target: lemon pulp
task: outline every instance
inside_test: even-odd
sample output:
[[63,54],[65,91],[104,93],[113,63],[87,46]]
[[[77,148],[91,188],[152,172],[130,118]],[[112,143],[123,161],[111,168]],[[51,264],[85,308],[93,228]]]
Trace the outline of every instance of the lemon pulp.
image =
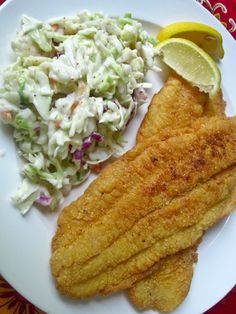
[[179,38],[172,38],[163,41],[157,44],[156,49],[157,53],[165,63],[193,85],[198,87],[202,91],[209,93],[210,97],[214,98],[218,92],[220,88],[221,80],[221,76],[220,71],[217,65],[213,59],[202,49],[190,40]]

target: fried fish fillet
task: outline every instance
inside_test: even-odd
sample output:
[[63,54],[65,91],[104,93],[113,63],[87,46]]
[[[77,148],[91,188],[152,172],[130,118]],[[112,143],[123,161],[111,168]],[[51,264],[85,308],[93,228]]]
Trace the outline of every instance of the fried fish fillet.
[[[114,268],[103,272],[98,275],[80,283],[76,283],[76,279],[73,285],[70,284],[69,291],[67,286],[61,287],[63,293],[68,294],[73,297],[77,297],[84,298],[93,296],[99,293],[102,294],[108,294],[129,287],[137,280],[147,276],[149,270],[154,271],[156,270],[155,265],[157,260],[158,260],[166,254],[172,254],[176,252],[176,250],[181,250],[195,242],[202,236],[202,232],[208,228],[220,218],[229,213],[230,207],[228,211],[226,205],[229,204],[227,196],[225,200],[211,208],[198,223],[187,228],[185,228],[169,237],[156,242],[154,246],[149,247],[125,262],[119,264]],[[227,179],[228,183],[228,188],[235,188],[235,167],[233,177]],[[232,194],[230,190],[229,198]],[[233,200],[235,206],[235,197]]]
[[137,142],[141,142],[144,141],[151,136],[156,134],[166,128],[169,127],[173,129],[177,128],[181,128],[189,125],[199,117],[203,116],[204,108],[207,101],[207,96],[205,93],[201,93],[198,89],[193,87],[174,73],[172,73],[160,92],[154,95],[150,105],[139,130],[137,137]]
[[[163,259],[159,268],[143,279],[135,283],[134,287],[129,290],[129,299],[140,309],[154,309],[163,312],[168,312],[173,310],[181,303],[188,293],[189,287],[188,283],[193,273],[193,269],[192,265],[196,260],[196,247],[192,247]],[[229,214],[233,210],[236,205],[236,186],[228,198],[219,204],[217,211],[213,212],[211,218],[218,220]]]
[[197,260],[197,252],[196,254],[197,244],[191,247],[165,258],[160,263],[160,267],[154,272],[140,281],[136,282],[134,288],[129,289],[129,299],[140,309],[157,309],[162,312],[171,311],[180,304],[179,300],[183,300],[186,296],[189,290],[189,283],[193,275],[193,265]]
[[200,92],[198,88],[192,86],[185,80],[173,72],[168,79],[164,86],[160,91],[160,92],[154,95],[150,105],[139,130],[137,137],[137,142],[142,142],[151,136],[163,131],[167,128],[173,129],[185,127],[190,125],[199,118],[205,116],[224,116],[225,104],[223,100],[222,93],[220,90],[215,100],[210,100],[207,94]]
[[[51,261],[52,272],[61,291],[69,296],[85,297],[103,293],[111,292],[128,287],[161,258],[194,244],[202,234],[215,220],[208,221],[213,215],[211,210],[217,211],[217,204],[229,196],[235,183],[235,170],[233,166],[236,161],[236,118],[221,119],[217,118],[198,121],[190,128],[181,129],[180,135],[169,137],[163,136],[162,140],[155,136],[143,144],[140,144],[104,170],[100,176],[92,183],[83,196],[63,211],[59,221],[59,230],[73,217],[74,223],[71,227],[71,232],[65,232],[65,238],[68,234],[71,242],[64,245],[54,245]],[[79,237],[73,237],[73,229],[80,225],[81,215],[77,208],[85,210],[89,208],[88,212],[87,225]],[[100,213],[99,218],[91,213],[98,208]],[[54,238],[60,237],[63,231],[59,231]]]
[[[215,99],[211,100],[207,95],[202,93],[176,74],[172,73],[162,89],[153,97],[144,120],[140,127],[137,139],[140,142],[145,141],[145,136],[153,135],[168,127],[173,129],[184,127],[191,124],[197,119],[204,116],[224,116],[225,104],[221,90]],[[129,297],[136,307],[143,309],[150,308],[165,312],[173,310],[182,303],[189,291],[193,273],[193,266],[197,259],[197,245],[194,246],[167,257],[162,260],[162,266],[146,278],[136,283],[129,291]]]

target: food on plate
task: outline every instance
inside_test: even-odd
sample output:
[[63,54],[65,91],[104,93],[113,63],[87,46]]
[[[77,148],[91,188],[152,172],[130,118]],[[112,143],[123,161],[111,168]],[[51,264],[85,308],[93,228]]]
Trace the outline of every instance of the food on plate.
[[[137,136],[137,142],[144,141],[155,134],[160,133],[163,129],[167,134],[167,126],[170,131],[173,129],[183,127],[188,125],[204,114],[208,116],[223,114],[225,106],[221,91],[216,101],[212,102],[205,93],[201,93],[197,88],[194,88],[183,79],[173,72],[159,93],[154,96],[142,123]],[[90,209],[86,207],[86,211],[81,210],[78,208],[73,208],[74,204],[71,204],[71,213],[74,211],[77,217],[77,226],[76,230],[72,230],[74,234],[76,231],[79,235],[90,219],[98,218],[100,214],[100,208],[94,204],[95,207]],[[68,226],[69,229],[75,218],[70,214],[68,209],[66,217],[62,215],[58,221],[61,225],[61,217],[64,220],[63,229]],[[65,238],[62,233],[62,236],[53,239],[53,245],[64,245],[65,241],[69,243],[70,242],[68,233]],[[60,233],[62,228],[59,228],[57,232]],[[108,209],[103,208],[103,212]]]
[[164,86],[158,93],[154,95],[150,105],[141,125],[141,126],[137,135],[137,141],[141,142],[156,134],[161,132],[167,128],[172,129],[181,128],[189,125],[197,119],[204,116],[224,115],[225,104],[223,99],[221,90],[219,91],[216,99],[212,100],[209,98],[207,94],[200,92],[198,88],[192,86],[186,81],[176,74],[172,72]]
[[14,129],[13,135],[18,147],[19,152],[25,162],[22,170],[23,182],[14,196],[13,201],[23,214],[27,212],[34,203],[54,209],[72,187],[81,183],[89,174],[91,165],[95,165],[107,159],[120,148],[122,141],[122,133],[136,112],[138,107],[146,100],[145,88],[149,88],[152,84],[145,82],[144,75],[150,69],[158,71],[155,61],[155,52],[152,46],[157,42],[144,31],[140,22],[133,19],[130,14],[115,19],[107,17],[101,13],[89,13],[84,11],[76,16],[59,18],[50,21],[42,22],[27,16],[22,16],[20,28],[11,46],[17,57],[17,61],[6,68],[3,73],[3,86],[0,90],[0,117],[3,122],[11,125]]
[[[220,91],[217,101],[211,101],[208,96],[192,86],[180,77],[174,73],[172,73],[160,92],[154,96],[143,121],[138,133],[137,140],[140,142],[153,135],[159,133],[164,129],[168,128],[173,129],[183,127],[189,125],[198,118],[204,116],[223,115],[225,105]],[[162,298],[159,303],[158,299],[156,299],[155,308],[161,309],[168,304],[168,308],[174,307],[181,303],[186,295],[183,294],[184,290],[187,295],[187,289],[190,285],[192,277],[191,272],[188,272],[189,277],[185,276],[181,281],[180,277],[178,282],[173,277],[172,287],[165,299],[161,288]],[[89,214],[87,208],[86,212],[80,211],[80,222],[70,235],[64,229],[71,229],[71,224],[73,224],[73,216],[67,217],[66,223],[58,231],[59,236],[53,239],[53,248],[56,246],[69,244],[72,240],[71,235],[72,237],[79,236],[83,232],[83,228],[86,228],[86,221]],[[161,262],[170,266],[165,266],[167,272],[170,267],[170,273],[173,267],[167,257]],[[184,267],[192,270],[193,262],[187,258],[184,260],[192,263]],[[98,210],[93,212],[93,218],[100,216],[100,212]],[[154,273],[154,278],[156,278],[158,274]],[[140,301],[136,299],[136,300],[139,305]],[[171,258],[171,262],[176,260]],[[181,275],[181,269],[178,274]],[[191,247],[189,250],[194,251]],[[179,291],[183,291],[180,295]],[[136,302],[134,298],[132,302]],[[168,284],[171,284],[170,279]],[[141,280],[139,284],[140,286],[142,281]]]
[[176,23],[163,29],[158,36],[159,44],[142,29],[142,25],[127,14],[123,18],[111,19],[100,13],[83,12],[74,17],[62,18],[42,22],[23,15],[16,39],[11,44],[18,58],[16,62],[4,70],[4,84],[0,92],[0,119],[14,128],[14,138],[25,163],[22,172],[24,180],[12,200],[24,215],[34,203],[54,209],[71,189],[85,180],[91,171],[97,173],[101,172],[101,163],[116,153],[122,145],[122,134],[139,107],[146,99],[145,89],[151,87],[151,83],[145,82],[145,75],[149,69],[159,71],[154,59],[157,55],[183,78],[173,72],[162,90],[154,97],[139,131],[135,148],[107,167],[89,187],[81,197],[63,210],[58,220],[58,229],[52,241],[51,269],[59,291],[65,295],[81,299],[99,295],[105,295],[121,290],[127,290],[131,301],[140,309],[152,308],[163,311],[171,311],[183,301],[189,290],[193,273],[193,266],[197,259],[196,249],[205,231],[223,217],[231,212],[236,203],[236,117],[226,118],[224,114],[225,106],[220,88],[221,74],[216,64],[207,53],[217,60],[224,56],[221,35],[212,28],[196,23]]
[[[176,308],[184,299],[187,294],[192,274],[191,270],[192,266],[195,261],[194,258],[190,259],[190,250],[194,255],[195,248],[192,247],[163,259],[160,263],[160,269],[135,284],[129,291],[129,296],[134,305],[141,309],[146,309],[148,308],[157,309],[164,312],[169,312]],[[216,222],[220,219],[229,214],[235,208],[236,202],[236,190],[235,186],[232,192],[225,200],[221,202],[215,207],[216,211],[211,213],[212,217],[208,220],[212,219]]]
[[208,25],[194,22],[176,22],[171,24],[170,24],[160,30],[157,37],[158,40],[161,41],[171,38],[184,38],[190,40],[194,42],[215,59],[216,61],[223,58],[224,54],[223,44],[223,40],[221,34],[217,30],[213,28]]
[[220,89],[221,81],[221,74],[219,69],[216,63],[203,49],[198,46],[193,42],[189,40],[181,38],[172,38],[164,40],[158,43],[156,47],[156,52],[166,64],[174,70],[181,76],[188,81],[194,86],[197,86],[200,90],[209,94],[211,98],[216,97]]
[[[236,118],[223,118],[213,117],[199,119],[190,127],[179,129],[149,138],[146,142],[138,145],[114,163],[108,166],[79,199],[63,210],[59,220],[59,231],[54,237],[70,238],[68,242],[63,245],[59,241],[54,243],[51,261],[52,272],[59,290],[66,295],[82,298],[109,293],[128,288],[136,281],[142,278],[156,269],[157,262],[162,258],[191,246],[199,240],[205,231],[222,216],[229,212],[221,205],[226,199],[230,198],[236,181],[235,165],[236,161],[236,148],[235,144],[236,128]],[[75,230],[83,225],[83,233],[78,236]],[[86,228],[80,221],[86,218]],[[66,227],[63,235],[63,228],[69,223],[71,228]],[[89,214],[85,216],[80,215],[83,211]],[[98,210],[99,216],[92,214]]]
[[165,258],[159,262],[160,264],[159,268],[151,274],[135,284],[134,287],[129,290],[129,297],[133,304],[140,309],[157,309],[162,312],[169,312],[176,308],[185,298],[189,290],[193,273],[193,265],[197,260],[197,252],[196,254],[197,244],[191,247]]
[[[137,138],[138,142],[144,142],[146,138],[158,133],[167,128],[174,129],[188,126],[199,118],[206,116],[224,116],[225,103],[224,103],[221,90],[217,98],[213,101],[205,94],[200,92],[196,87],[192,87],[189,83],[174,73],[172,73],[162,89],[153,98],[139,130]],[[167,257],[161,260],[161,267],[148,276],[134,284],[128,292],[129,297],[134,305],[139,308],[151,308],[161,311],[168,312],[173,310],[182,303],[188,293],[193,275],[193,268],[197,258],[196,245]]]
[[[217,103],[207,99],[206,95],[201,93],[195,88],[192,87],[182,79],[176,75],[172,74],[158,96],[155,96],[150,106],[143,123],[139,131],[140,137],[140,142],[146,136],[151,136],[166,127],[182,127],[190,123],[202,115],[208,115],[223,114],[224,110],[224,103],[220,93]],[[184,254],[181,252],[176,254],[175,257],[168,257],[162,260],[162,264],[161,268],[170,274],[168,280],[161,280],[162,285],[158,285],[155,290],[155,298],[149,299],[145,294],[145,303],[146,307],[167,310],[172,309],[182,302],[188,291],[192,276],[192,265],[194,260],[187,257],[191,254],[188,251],[194,255],[195,248],[191,248]],[[143,281],[146,288],[146,278],[137,284],[130,292],[134,295],[133,301],[135,305],[141,307],[140,302],[144,302],[140,294],[136,294],[143,286]],[[159,282],[159,273],[161,277],[162,271],[153,273],[149,278],[154,286],[157,279]],[[176,278],[175,275],[171,276],[172,270],[177,265],[178,276],[179,282]],[[172,287],[167,291],[164,287]],[[151,120],[152,116],[160,119],[155,119]],[[79,227],[78,234],[82,231]],[[151,293],[147,288],[145,291]],[[140,131],[146,131],[144,134]],[[156,127],[153,128],[153,123]],[[68,229],[69,225],[67,221]],[[180,262],[185,261],[185,263]]]

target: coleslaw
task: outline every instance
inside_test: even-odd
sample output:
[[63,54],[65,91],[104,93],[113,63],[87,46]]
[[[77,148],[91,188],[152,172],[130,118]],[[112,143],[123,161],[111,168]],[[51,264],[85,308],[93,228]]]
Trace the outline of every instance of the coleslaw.
[[150,83],[144,81],[146,72],[151,69],[155,71],[160,71],[155,62],[155,40],[147,34],[140,23],[132,18],[131,14],[127,14],[120,18],[110,18],[101,13],[91,13],[84,11],[73,17],[65,17],[43,22],[27,16],[22,16],[19,30],[12,44],[12,48],[17,56],[16,62],[5,68],[3,74],[3,86],[0,90],[0,117],[3,122],[9,124],[14,128],[13,137],[17,144],[20,155],[25,162],[22,170],[23,182],[11,199],[24,215],[35,202],[52,210],[56,208],[70,190],[84,181],[90,173],[91,166],[101,163],[116,153],[122,144],[122,134],[130,120],[135,115],[138,108],[146,99],[145,89],[151,87]]

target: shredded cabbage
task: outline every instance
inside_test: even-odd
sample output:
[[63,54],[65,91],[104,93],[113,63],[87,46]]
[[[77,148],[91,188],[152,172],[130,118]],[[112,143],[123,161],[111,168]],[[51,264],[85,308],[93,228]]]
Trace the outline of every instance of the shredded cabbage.
[[73,186],[77,185],[84,181],[89,174],[91,165],[98,164],[117,153],[117,149],[122,143],[122,134],[130,120],[136,113],[138,107],[145,102],[146,96],[144,88],[150,88],[150,83],[144,81],[146,72],[150,69],[157,71],[154,52],[155,39],[150,36],[143,30],[142,25],[128,14],[121,18],[114,19],[101,14],[84,11],[73,17],[60,18],[44,22],[39,21],[27,16],[22,16],[20,28],[12,44],[12,48],[17,56],[16,62],[8,66],[3,73],[4,84],[0,92],[0,119],[14,128],[14,138],[25,162],[22,170],[23,182],[12,199],[24,215],[35,203],[54,209]]

